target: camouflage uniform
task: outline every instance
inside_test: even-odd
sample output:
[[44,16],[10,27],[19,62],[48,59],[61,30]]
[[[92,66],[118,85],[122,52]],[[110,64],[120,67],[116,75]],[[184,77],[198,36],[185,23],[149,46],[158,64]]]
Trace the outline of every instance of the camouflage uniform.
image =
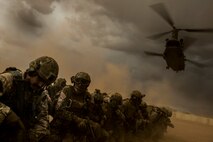
[[147,120],[143,117],[144,113],[144,112],[143,108],[145,107],[143,103],[142,105],[142,98],[146,95],[141,94],[141,92],[136,90],[131,92],[131,98],[125,99],[123,104],[122,109],[126,119],[125,131],[126,135],[125,140],[128,142],[133,141],[137,141],[137,139],[140,139],[142,142],[143,138],[142,132],[145,128],[146,122]]
[[50,98],[54,100],[55,99],[55,95],[60,91],[66,86],[66,80],[63,78],[58,78],[55,82],[55,83],[48,86],[47,88]]
[[27,141],[39,141],[46,135],[50,133],[48,129],[49,125],[48,118],[48,104],[46,92],[43,88],[53,82],[57,78],[58,72],[58,65],[56,61],[50,57],[44,56],[31,62],[29,67],[26,71],[22,79],[22,73],[18,70],[6,70],[4,73],[0,74],[0,88],[1,96],[0,100],[11,108],[20,118],[24,125],[26,129],[27,137]]
[[[3,141],[12,142],[16,142],[16,141],[20,142],[25,140],[25,129],[23,124],[20,119],[9,107],[4,104],[0,102],[0,135],[0,140]],[[13,137],[10,136],[12,135]]]
[[[87,87],[89,86],[91,79],[90,81],[90,77],[87,73],[81,72],[80,72],[71,78],[71,82],[75,84],[72,86],[68,86],[64,87],[59,96],[58,101],[56,105],[56,111],[54,119],[52,123],[51,124],[51,140],[54,141],[61,141],[65,139],[69,139],[71,141],[96,141],[97,137],[99,137],[97,131],[101,127],[96,123],[95,123],[89,119],[89,114],[88,116],[91,106],[91,96],[89,92],[87,92]],[[89,139],[92,137],[92,140]],[[66,137],[69,136],[69,138]]]
[[104,124],[104,128],[111,134],[110,141],[123,141],[123,138],[124,126],[126,122],[126,120],[121,108],[122,102],[122,96],[118,93],[114,93],[110,98],[110,100],[106,108],[106,113],[105,111],[106,116],[106,120]]
[[[70,99],[70,96],[66,97],[64,93],[68,89],[69,91],[69,87],[68,86],[64,88],[60,94],[59,100],[60,98],[61,100],[63,95],[64,97],[64,99],[62,103],[59,108],[57,108],[53,121],[51,123],[51,141],[61,141],[66,138],[66,135],[70,135],[71,137],[70,141],[83,141],[81,140],[85,138],[80,134],[82,133],[78,125],[86,119],[81,118],[82,115],[83,117],[84,108],[84,104],[80,102],[73,100]],[[57,105],[58,107],[58,102]]]
[[50,115],[54,115],[55,110],[54,109],[58,98],[61,90],[66,86],[66,80],[63,78],[58,78],[55,82],[55,83],[48,86],[47,89],[49,96],[48,96],[49,112]]
[[160,108],[162,112],[164,117],[163,122],[165,129],[165,133],[167,130],[167,126],[172,127],[170,128],[174,128],[174,126],[171,121],[170,119],[172,115],[172,111],[164,107]]
[[89,113],[89,118],[94,121],[98,123],[102,126],[103,125],[105,120],[106,120],[105,110],[104,101],[104,97],[102,93],[101,94],[100,90],[96,89],[92,96],[93,100],[93,105],[90,107],[93,107],[89,110],[91,110]]
[[143,126],[144,120],[143,115],[142,110],[143,112],[142,107],[143,109],[141,102],[142,104],[142,98],[146,95],[141,94],[141,92],[136,90],[131,93],[131,98],[126,100],[123,105],[123,111],[125,116],[127,120],[127,124],[126,129],[128,131],[134,132],[133,133],[137,132],[138,128],[141,128],[142,124]]
[[147,137],[152,138],[150,139],[156,140],[162,137],[166,131],[167,127],[167,126],[174,127],[172,123],[171,122],[169,116],[170,118],[172,114],[173,113],[165,108],[162,108],[154,106],[149,105],[147,108],[148,113],[149,117],[150,123],[147,128],[146,131],[147,129],[147,135],[148,133]]

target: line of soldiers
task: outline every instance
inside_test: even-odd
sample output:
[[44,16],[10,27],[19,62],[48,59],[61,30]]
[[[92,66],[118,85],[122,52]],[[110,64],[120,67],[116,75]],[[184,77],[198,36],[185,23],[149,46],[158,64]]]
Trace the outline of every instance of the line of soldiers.
[[[124,142],[141,141],[149,139],[150,140],[156,141],[163,136],[166,131],[168,126],[174,127],[170,119],[172,115],[171,111],[163,107],[162,108],[154,106],[148,105],[142,100],[146,96],[139,91],[135,90],[130,94],[131,98],[123,99],[121,94],[115,93],[110,96],[108,94],[104,93],[97,89],[91,94],[89,93],[87,88],[89,87],[91,80],[89,74],[82,72],[78,72],[76,75],[71,77],[71,81],[73,85],[66,85],[65,87],[61,87],[60,91],[54,95],[51,95],[54,103],[52,104],[54,112],[52,114],[54,118],[50,124],[51,128],[51,134],[48,141],[62,142],[60,141],[91,142]],[[63,86],[57,83],[56,83],[48,88],[53,88],[58,84],[58,86]],[[57,80],[61,80],[61,84],[66,81],[60,78]]]
[[139,137],[141,142],[146,139],[151,139],[156,140],[162,136],[167,131],[167,126],[174,127],[171,122],[170,119],[172,112],[165,108],[160,108],[155,106],[147,105],[142,99],[145,95],[136,90],[131,93],[131,97],[128,99],[123,99],[121,94],[117,93],[110,95],[103,93],[97,89],[92,94],[87,91],[91,81],[89,74],[82,72],[77,73],[76,75],[71,77],[71,81],[72,85],[66,85],[66,80],[61,78],[57,79],[59,68],[57,63],[52,57],[43,56],[31,62],[28,69],[23,74],[18,68],[10,67],[0,74],[0,141],[11,142],[15,141],[22,142],[86,142],[112,142],[116,141],[125,142],[137,141]]

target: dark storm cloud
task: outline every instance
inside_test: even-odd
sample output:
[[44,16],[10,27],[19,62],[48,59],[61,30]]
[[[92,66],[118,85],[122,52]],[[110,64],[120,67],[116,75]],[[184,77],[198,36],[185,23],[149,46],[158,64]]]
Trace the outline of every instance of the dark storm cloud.
[[[110,55],[112,51],[102,48],[98,48],[101,46],[105,46],[105,44],[112,46],[114,44],[118,45],[128,41],[127,36],[126,36],[131,30],[127,25],[121,25],[118,21],[117,23],[101,13],[103,11],[101,7],[93,3],[86,0],[65,0],[60,3],[56,3],[54,10],[50,13],[45,15],[33,8],[29,4],[13,0],[15,1],[0,1],[0,15],[3,20],[0,23],[0,30],[6,33],[3,37],[0,48],[1,52],[0,53],[2,58],[0,67],[4,68],[8,66],[16,66],[24,70],[28,64],[28,62],[41,55],[46,55],[54,57],[60,63],[60,76],[65,77],[69,80],[70,76],[75,74],[79,71],[85,71],[91,74],[92,79],[91,90],[95,88],[100,88],[107,92],[119,91],[124,92],[128,91],[130,79],[128,75],[128,70],[127,66],[117,64],[106,60],[108,52]],[[22,20],[17,14],[22,9],[32,11],[35,16],[34,18],[38,20],[30,20],[37,21],[41,22],[42,26],[33,26]],[[26,28],[27,25],[33,28]],[[25,48],[16,48],[20,46]],[[4,3],[7,7],[3,7]],[[22,29],[19,25],[23,25]],[[114,78],[112,83],[112,78]]]
[[[210,93],[213,91],[211,85],[213,83],[212,74],[213,70],[210,68],[200,69],[187,63],[186,71],[178,73],[165,69],[166,65],[164,60],[160,58],[147,57],[143,52],[145,50],[163,52],[164,48],[164,37],[156,41],[145,38],[155,33],[167,31],[171,28],[155,13],[149,7],[152,3],[163,2],[159,0],[145,0],[141,1],[137,0],[116,0],[112,1],[104,0],[95,0],[91,1],[85,0],[64,0],[59,2],[52,0],[27,0],[23,1],[17,0],[6,1],[0,0],[0,18],[2,19],[0,23],[0,32],[3,33],[0,40],[1,69],[9,65],[18,66],[24,69],[28,65],[28,61],[42,55],[46,55],[54,57],[59,63],[60,67],[60,76],[65,77],[68,79],[78,71],[85,71],[91,74],[92,80],[91,89],[98,88],[108,93],[121,92],[126,98],[131,90],[138,89],[147,94],[146,99],[148,103],[173,106],[176,108],[199,113],[209,114],[213,115],[211,110],[212,106]],[[207,17],[205,12],[212,13],[211,5],[213,2],[209,1],[206,3],[196,0],[182,1],[164,1],[169,10],[177,26],[188,28],[205,28],[213,27],[213,20]],[[210,40],[211,35],[207,34],[193,34],[193,37],[198,39],[196,43],[186,51],[187,58],[197,61],[207,62],[211,63],[212,47]],[[182,35],[191,36],[188,32]],[[204,40],[208,44],[202,44]],[[200,9],[199,13],[196,9]],[[207,111],[199,111],[203,109]]]
[[34,14],[32,10],[25,10],[27,9],[23,10],[23,9],[19,11],[18,11],[17,15],[23,23],[24,24],[28,26],[37,28],[41,28],[42,26],[41,22],[38,20],[38,17],[36,17],[35,12]]
[[[30,35],[28,36],[36,36],[40,34],[40,32],[44,25],[43,23],[43,19],[42,14],[37,11],[24,1],[17,0],[13,0],[9,2],[7,2],[7,7],[3,8],[7,10],[4,11],[8,13],[4,17],[6,21],[4,22],[10,22],[14,24],[12,25],[8,24],[7,28],[9,25],[10,27],[12,32],[19,31],[23,31],[19,33],[25,33]],[[9,41],[13,41],[16,39],[11,39],[13,40],[7,40]],[[5,28],[4,30],[6,30]]]
[[[200,0],[188,1],[167,1],[169,0],[161,1],[147,1],[149,0],[141,1],[135,0],[131,1],[125,0],[117,0],[113,1],[101,0],[103,1],[96,0],[96,2],[106,8],[107,10],[106,14],[110,16],[110,17],[123,23],[132,23],[140,30],[138,35],[143,34],[143,37],[136,37],[135,39],[141,38],[141,40],[132,40],[133,42],[122,49],[122,46],[116,47],[108,47],[111,49],[126,52],[126,54],[138,56],[138,60],[130,65],[136,71],[132,71],[132,76],[135,80],[139,80],[145,84],[145,90],[155,84],[161,84],[163,80],[166,80],[167,85],[172,89],[170,93],[173,98],[169,100],[177,106],[185,108],[194,112],[209,114],[213,115],[210,111],[213,107],[212,103],[213,99],[212,92],[213,90],[211,85],[213,82],[212,66],[213,62],[212,58],[213,50],[213,33],[192,33],[182,32],[180,36],[190,36],[197,39],[186,52],[186,57],[197,62],[204,63],[212,67],[201,69],[194,66],[189,63],[186,63],[186,71],[183,73],[171,73],[172,70],[165,72],[160,69],[167,65],[159,64],[160,58],[151,59],[142,55],[144,50],[149,49],[151,51],[162,52],[159,48],[163,48],[163,44],[165,36],[157,41],[149,41],[157,43],[154,45],[148,45],[144,38],[147,36],[160,32],[168,31],[171,29],[166,22],[153,11],[149,6],[155,3],[164,2],[172,17],[175,22],[175,26],[182,28],[213,28],[213,19],[211,15],[213,11],[211,7],[213,5],[213,1],[209,0],[205,1]],[[146,65],[149,63],[156,67],[155,69]],[[149,69],[144,69],[143,66],[145,66]],[[158,43],[160,47],[156,47]],[[162,95],[160,91],[158,95]],[[148,74],[147,70],[151,71]],[[132,64],[139,64],[135,66]],[[159,71],[156,71],[157,67]],[[161,99],[164,99],[163,95]]]
[[53,4],[52,6],[53,2],[58,1],[60,0],[35,0],[37,1],[33,0],[25,0],[27,4],[28,4],[34,9],[43,14],[48,14],[52,13],[52,12],[54,9]]
[[51,14],[54,10],[54,2],[58,2],[60,0],[35,0],[37,1],[31,0],[14,0],[10,2],[11,7],[14,7],[10,9],[11,14],[11,18],[16,25],[24,31],[28,32],[29,33],[37,35],[40,34],[41,28],[43,28],[44,24],[43,22],[45,17],[45,15]]

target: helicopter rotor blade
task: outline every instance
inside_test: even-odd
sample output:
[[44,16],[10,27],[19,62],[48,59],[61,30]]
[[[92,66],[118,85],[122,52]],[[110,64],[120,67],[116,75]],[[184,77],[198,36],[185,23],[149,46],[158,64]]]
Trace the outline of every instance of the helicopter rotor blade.
[[188,49],[191,45],[195,43],[197,39],[195,38],[189,37],[185,37],[183,38],[184,42],[184,46],[183,49],[184,51]]
[[202,68],[206,67],[206,65],[198,62],[187,59],[184,60],[200,68]]
[[159,38],[172,32],[173,31],[167,31],[169,32],[165,32],[157,34],[147,37],[147,38],[151,39],[155,40],[153,39],[158,39]]
[[189,32],[202,32],[209,33],[213,33],[213,29],[209,28],[205,29],[178,29],[181,30]]
[[164,19],[173,29],[174,27],[174,23],[168,11],[163,3],[159,3],[157,4],[151,5],[150,7]]
[[163,57],[163,54],[159,53],[152,52],[148,51],[144,51],[145,54],[150,56],[154,56]]

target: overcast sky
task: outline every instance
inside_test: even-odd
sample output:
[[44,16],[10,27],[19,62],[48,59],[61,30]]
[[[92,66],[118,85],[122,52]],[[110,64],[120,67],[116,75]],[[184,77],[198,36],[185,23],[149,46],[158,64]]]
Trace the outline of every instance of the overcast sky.
[[[145,99],[148,103],[163,106],[170,106],[180,110],[204,115],[213,116],[213,94],[213,69],[210,67],[202,69],[188,63],[186,63],[186,71],[177,73],[171,70],[166,70],[166,65],[164,60],[160,58],[147,57],[142,51],[147,50],[158,52],[163,52],[165,43],[164,43],[166,36],[155,41],[145,38],[153,34],[170,30],[169,25],[148,6],[156,3],[163,2],[173,18],[176,27],[181,28],[213,28],[213,17],[212,0],[125,0],[32,0],[0,0],[0,66],[1,70],[8,66],[15,66],[24,70],[28,67],[28,63],[39,56],[46,55],[53,57],[58,61],[60,68],[60,77],[65,77],[69,83],[69,78],[79,71],[83,71],[87,72],[91,75],[92,81],[89,91],[93,91],[96,87],[107,93],[121,92],[124,97],[128,97],[130,92],[136,88],[147,95]],[[213,54],[213,34],[195,33],[190,33],[182,32],[179,36],[188,36],[198,39],[185,53],[186,57],[193,60],[213,65],[212,52]]]

